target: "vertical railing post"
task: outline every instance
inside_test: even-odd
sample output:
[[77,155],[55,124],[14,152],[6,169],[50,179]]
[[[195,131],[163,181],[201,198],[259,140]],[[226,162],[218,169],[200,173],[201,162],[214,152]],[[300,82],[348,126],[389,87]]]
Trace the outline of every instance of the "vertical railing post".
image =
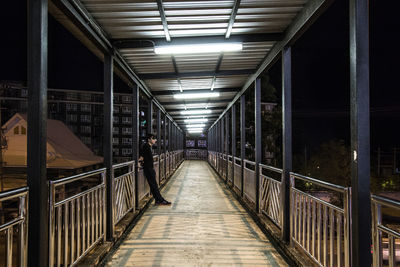
[[140,143],[139,124],[139,86],[137,85],[132,88],[132,91],[133,98],[132,107],[133,125],[132,144],[133,158],[132,158],[135,162],[135,196],[135,208],[139,208],[139,186],[138,188],[139,173],[138,169],[139,163],[138,161],[139,157],[139,147]]
[[381,267],[382,265],[382,251],[381,234],[379,230],[378,229],[378,224],[379,226],[382,222],[381,208],[381,204],[374,202],[372,202],[372,226],[373,248],[373,266],[376,267]]
[[352,196],[351,218],[352,226],[351,234],[352,248],[351,252],[352,266],[371,266],[371,211],[370,188],[370,130],[369,87],[369,19],[368,0],[350,0],[350,61],[350,97],[351,145],[351,174]]
[[153,102],[150,98],[149,100],[147,110],[147,133],[152,133],[153,131]]
[[241,197],[244,197],[244,169],[245,149],[245,102],[245,95],[243,94],[240,99],[240,122],[241,144],[240,142],[241,148]]
[[28,240],[28,266],[48,266],[49,262],[49,230],[48,225],[49,223],[48,190],[46,164],[47,134],[47,91],[48,69],[47,59],[48,59],[48,0],[30,0],[28,3],[28,101],[28,114],[27,157],[27,183],[29,187],[29,201],[30,205],[29,209]]
[[284,242],[290,242],[290,174],[292,167],[292,135],[291,94],[291,47],[287,47],[283,49],[282,58],[282,107],[282,111],[283,147],[283,168],[281,182],[281,218],[282,228],[281,237]]
[[159,160],[159,166],[158,164],[159,174],[159,181],[161,184],[161,151],[162,153],[161,148],[161,113],[160,109],[157,109],[157,119],[156,123],[157,131],[157,152]]
[[236,105],[234,104],[231,109],[231,120],[232,132],[231,136],[232,154],[232,164],[231,168],[232,168],[231,174],[232,176],[232,186],[234,189],[234,171],[236,152]]
[[255,82],[255,165],[256,193],[256,211],[260,214],[260,198],[261,194],[260,189],[260,181],[261,177],[260,174],[259,165],[261,161],[262,153],[262,146],[261,141],[262,137],[261,124],[261,79],[257,78]]
[[167,118],[166,114],[164,114],[164,118],[163,131],[163,145],[164,161],[164,179],[168,178],[167,177],[167,173],[166,170],[167,166],[166,155],[167,150],[166,145],[166,141],[167,127],[166,129]]
[[344,193],[344,201],[343,205],[344,211],[344,246],[345,260],[344,265],[345,267],[349,267],[350,265],[350,260],[351,252],[350,254],[351,242],[351,220],[350,222],[351,214],[351,188],[347,188]]
[[113,219],[114,197],[113,175],[112,166],[113,159],[112,154],[113,120],[113,55],[106,53],[104,55],[104,84],[103,82],[104,90],[104,129],[103,127],[104,138],[103,142],[104,148],[104,164],[106,168],[106,203],[107,207],[106,212],[106,237],[108,241],[112,241],[114,238],[114,224]]
[[226,180],[225,178],[225,183],[228,183],[229,177],[228,178],[229,160],[228,156],[229,154],[229,117],[229,113],[228,112],[225,116],[225,153],[226,157],[225,168],[225,174]]

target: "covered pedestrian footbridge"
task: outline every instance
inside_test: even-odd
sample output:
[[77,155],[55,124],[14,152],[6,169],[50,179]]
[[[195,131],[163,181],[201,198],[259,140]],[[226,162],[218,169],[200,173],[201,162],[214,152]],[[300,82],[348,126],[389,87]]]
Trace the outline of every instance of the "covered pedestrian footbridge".
[[[259,265],[284,266],[289,264],[327,266],[380,266],[383,262],[393,266],[396,262],[396,241],[400,234],[382,223],[381,207],[399,208],[399,203],[369,194],[370,183],[368,5],[368,0],[348,0],[350,14],[349,26],[351,133],[351,187],[344,187],[294,173],[292,169],[292,67],[291,47],[331,4],[332,0],[271,0],[193,1],[65,0],[29,0],[28,5],[28,82],[27,187],[0,194],[0,202],[13,200],[19,203],[17,215],[0,226],[0,230],[5,233],[5,262],[10,266],[64,266],[102,264],[113,266],[148,266]],[[46,168],[46,152],[48,19],[49,15],[55,18],[104,63],[103,83],[103,168],[58,179],[48,179]],[[282,167],[264,165],[262,161],[262,114],[261,106],[263,75],[279,59],[282,65],[282,132]],[[113,152],[114,79],[116,75],[128,86],[132,97],[132,132],[127,132],[132,140],[132,157],[124,162],[115,162]],[[153,206],[148,186],[138,161],[139,147],[146,133],[157,132],[159,146],[153,151],[158,184],[167,198],[173,202],[171,206]],[[251,108],[254,134],[254,159],[246,158],[246,109]],[[207,149],[200,153],[186,149],[185,138],[197,132],[203,133],[207,140]],[[339,200],[334,203],[309,192],[304,184],[317,186],[337,196]],[[84,179],[90,179],[92,186],[79,186]],[[248,100],[245,95],[249,92],[253,95]]]

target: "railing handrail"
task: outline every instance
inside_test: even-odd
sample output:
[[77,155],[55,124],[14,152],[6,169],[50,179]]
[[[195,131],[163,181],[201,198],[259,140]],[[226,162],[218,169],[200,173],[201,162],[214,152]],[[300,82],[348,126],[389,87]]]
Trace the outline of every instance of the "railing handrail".
[[131,161],[125,162],[113,165],[112,167],[114,170],[117,169],[131,165],[134,165],[135,163],[135,161],[133,160]]
[[376,195],[371,195],[371,200],[379,204],[387,206],[392,208],[399,209],[400,209],[400,202],[393,199],[388,198]]
[[291,172],[290,173],[290,177],[294,178],[295,179],[299,179],[304,181],[313,183],[325,188],[330,189],[337,192],[344,193],[345,193],[348,188],[334,184],[319,180],[306,176]]
[[242,160],[244,161],[242,162],[247,163],[251,165],[255,166],[255,162],[245,159]]
[[72,176],[67,177],[56,180],[51,180],[49,181],[50,185],[57,186],[63,185],[68,183],[72,182],[85,178],[98,174],[104,173],[106,170],[106,168],[101,168],[96,170],[95,170]]
[[103,183],[100,184],[95,186],[91,188],[79,193],[67,198],[62,200],[58,202],[54,201],[54,207],[57,207],[62,205],[73,200],[78,198],[82,196],[98,189],[101,188],[105,187],[105,184]]
[[10,199],[19,197],[27,194],[29,190],[29,188],[27,187],[22,187],[20,188],[7,190],[2,192],[0,192],[0,202],[5,201]]
[[[259,164],[260,170],[265,169],[268,170],[282,174],[283,170],[282,169],[267,165],[259,163],[261,164]],[[264,175],[263,175],[261,171],[260,171],[260,175],[261,175],[266,176]]]
[[234,160],[240,160],[241,162],[241,158],[240,157],[236,157],[235,155]]

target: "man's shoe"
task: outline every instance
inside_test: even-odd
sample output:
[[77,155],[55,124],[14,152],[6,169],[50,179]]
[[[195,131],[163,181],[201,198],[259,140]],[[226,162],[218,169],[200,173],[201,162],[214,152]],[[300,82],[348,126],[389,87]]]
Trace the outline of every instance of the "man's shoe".
[[171,202],[167,201],[168,200],[164,200],[160,202],[155,202],[155,205],[171,205]]

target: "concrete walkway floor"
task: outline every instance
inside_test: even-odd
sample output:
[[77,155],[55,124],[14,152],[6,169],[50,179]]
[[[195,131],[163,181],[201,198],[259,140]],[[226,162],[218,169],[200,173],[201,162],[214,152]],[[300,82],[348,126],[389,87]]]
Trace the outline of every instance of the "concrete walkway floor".
[[108,261],[105,266],[230,266],[287,266],[287,264],[247,213],[227,189],[225,189],[218,178],[207,163],[203,161],[185,161],[176,172],[162,192],[164,197],[174,203],[170,206],[151,206],[144,214],[132,231]]

